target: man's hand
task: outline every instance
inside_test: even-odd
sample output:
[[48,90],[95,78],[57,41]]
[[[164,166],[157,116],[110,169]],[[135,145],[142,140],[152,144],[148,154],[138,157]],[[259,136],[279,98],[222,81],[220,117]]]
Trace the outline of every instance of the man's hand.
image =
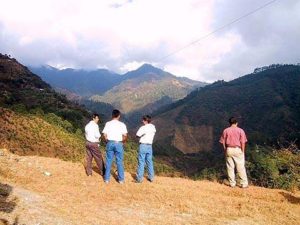
[[108,142],[107,135],[105,133],[102,137],[102,139],[106,144]]
[[125,144],[127,140],[127,135],[122,135],[122,140],[123,144]]
[[227,148],[225,143],[223,143],[224,154],[226,155],[227,153]]

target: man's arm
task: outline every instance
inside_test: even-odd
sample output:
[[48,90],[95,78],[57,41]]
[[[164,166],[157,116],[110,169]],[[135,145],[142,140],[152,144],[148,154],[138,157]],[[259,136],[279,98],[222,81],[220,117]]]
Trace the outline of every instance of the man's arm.
[[241,142],[241,148],[242,152],[245,152],[245,145],[246,143],[245,142]]
[[145,133],[143,127],[140,127],[136,134],[136,136],[140,138],[141,137],[144,135],[145,135]]
[[224,151],[226,151],[226,146],[225,142],[223,143],[222,143]]
[[226,144],[225,136],[225,132],[224,130],[219,141],[222,145],[223,147],[225,155],[226,153],[226,149],[227,151]]
[[95,128],[94,133],[95,138],[100,141],[101,134],[100,133],[99,127],[98,124]]
[[104,138],[107,143],[108,140],[107,135],[108,134],[104,133]]
[[124,135],[123,133],[122,138],[122,142],[125,144],[127,140],[127,134]]
[[241,132],[241,140],[240,138],[241,142],[240,140],[241,144],[241,148],[242,152],[245,152],[245,147],[247,140],[245,133],[242,129]]

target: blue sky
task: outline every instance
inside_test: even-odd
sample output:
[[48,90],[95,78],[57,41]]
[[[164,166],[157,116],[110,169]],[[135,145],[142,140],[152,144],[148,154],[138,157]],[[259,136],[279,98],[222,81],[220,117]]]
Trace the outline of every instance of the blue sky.
[[120,73],[135,69],[143,63],[150,63],[177,75],[184,76],[194,79],[211,82],[219,79],[230,80],[253,71],[254,68],[274,63],[299,63],[300,41],[300,0],[278,0],[267,7],[233,25],[226,28],[173,55],[162,60],[163,57],[179,49],[235,19],[257,8],[269,0],[135,0],[45,0],[41,1],[35,0],[18,1],[14,0],[0,0],[0,52],[10,54],[24,64],[32,66],[47,64],[60,68],[70,67],[88,69],[105,68]]

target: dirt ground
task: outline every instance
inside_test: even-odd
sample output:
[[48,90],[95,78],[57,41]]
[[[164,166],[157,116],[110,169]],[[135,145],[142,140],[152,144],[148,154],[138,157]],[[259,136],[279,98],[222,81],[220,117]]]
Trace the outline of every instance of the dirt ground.
[[109,184],[105,184],[100,176],[95,172],[92,177],[87,177],[82,164],[62,161],[58,159],[33,156],[20,157],[9,153],[5,150],[0,150],[0,224],[53,225],[63,224],[65,225],[132,224],[196,224],[217,225],[221,224],[230,225],[273,225],[277,224],[284,225],[300,224],[300,192],[292,193],[281,190],[274,190],[251,186],[247,189],[231,188],[217,183],[206,181],[196,181],[180,178],[156,177],[155,182],[151,183],[146,180],[140,184],[133,183],[133,175],[126,173],[126,182],[122,185],[117,183],[113,176]]

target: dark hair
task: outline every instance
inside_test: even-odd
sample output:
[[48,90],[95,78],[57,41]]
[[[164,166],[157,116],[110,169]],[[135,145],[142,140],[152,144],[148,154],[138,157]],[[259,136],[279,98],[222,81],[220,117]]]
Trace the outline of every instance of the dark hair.
[[151,116],[149,115],[145,115],[142,117],[143,121],[147,121],[149,124],[151,121]]
[[235,124],[237,124],[238,121],[237,120],[235,117],[230,117],[228,121],[230,125]]
[[97,116],[100,120],[100,118],[99,114],[95,113],[92,115],[92,119],[95,119]]
[[112,118],[116,118],[121,114],[119,110],[115,109],[112,111]]

